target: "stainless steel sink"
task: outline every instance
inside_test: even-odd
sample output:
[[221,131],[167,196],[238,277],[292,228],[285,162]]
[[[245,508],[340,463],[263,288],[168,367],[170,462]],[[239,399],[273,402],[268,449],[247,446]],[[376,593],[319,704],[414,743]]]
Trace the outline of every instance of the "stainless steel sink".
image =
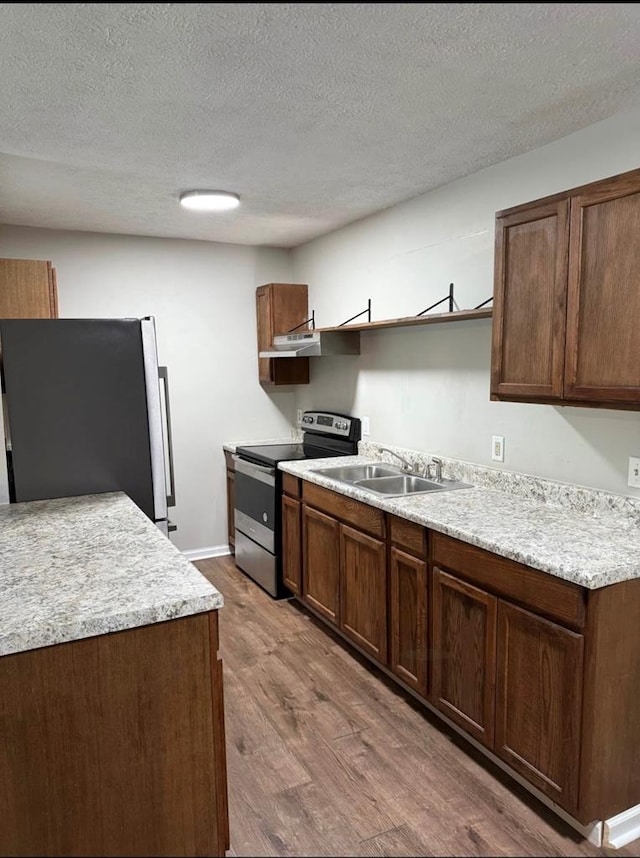
[[379,494],[390,496],[397,496],[427,492],[436,492],[445,490],[447,486],[446,482],[439,483],[414,475],[395,475],[397,476],[381,477],[377,479],[368,479],[357,481],[356,485],[360,488]]
[[314,472],[342,482],[353,483],[357,481],[383,477],[396,476],[400,474],[399,469],[392,467],[385,463],[371,463],[373,464],[344,466],[319,469]]
[[377,495],[389,497],[396,497],[431,492],[438,492],[473,487],[463,482],[443,479],[440,483],[415,474],[407,474],[387,463],[382,462],[363,465],[351,465],[318,469],[313,472],[341,482],[347,483]]

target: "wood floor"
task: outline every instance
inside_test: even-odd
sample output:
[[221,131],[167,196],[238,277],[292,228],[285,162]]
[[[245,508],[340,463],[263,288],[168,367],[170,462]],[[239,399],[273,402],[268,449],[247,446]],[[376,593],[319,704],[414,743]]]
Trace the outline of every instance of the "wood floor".
[[293,601],[275,602],[235,568],[232,558],[223,557],[195,564],[224,595],[225,605],[220,614],[221,655],[224,660],[224,676],[232,856],[638,856],[638,842],[616,852],[596,849],[383,675]]

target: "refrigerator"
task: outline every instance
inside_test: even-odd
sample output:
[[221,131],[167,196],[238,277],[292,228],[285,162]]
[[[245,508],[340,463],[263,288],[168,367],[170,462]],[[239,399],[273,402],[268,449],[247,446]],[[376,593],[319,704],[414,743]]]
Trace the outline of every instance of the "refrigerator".
[[175,498],[167,370],[158,364],[154,318],[138,319],[22,319],[0,320],[0,381],[2,386],[0,432],[0,502],[17,502],[119,491],[124,491],[166,535],[175,528],[168,519],[168,507],[175,505]]

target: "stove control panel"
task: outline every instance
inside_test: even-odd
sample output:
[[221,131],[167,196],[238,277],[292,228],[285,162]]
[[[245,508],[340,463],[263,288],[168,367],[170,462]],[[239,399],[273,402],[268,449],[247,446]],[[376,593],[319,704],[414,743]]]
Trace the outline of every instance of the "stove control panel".
[[349,438],[357,432],[359,428],[359,420],[345,415],[324,412],[308,411],[303,414],[301,422],[302,428],[306,431],[311,431],[315,433],[335,436]]

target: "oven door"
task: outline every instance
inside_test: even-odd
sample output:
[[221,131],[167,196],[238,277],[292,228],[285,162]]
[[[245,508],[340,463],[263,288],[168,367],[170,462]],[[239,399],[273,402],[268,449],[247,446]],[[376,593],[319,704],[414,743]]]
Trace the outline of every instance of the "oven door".
[[276,596],[278,591],[276,548],[276,469],[256,464],[234,455],[235,467],[235,561],[237,566],[252,578],[272,595]]

